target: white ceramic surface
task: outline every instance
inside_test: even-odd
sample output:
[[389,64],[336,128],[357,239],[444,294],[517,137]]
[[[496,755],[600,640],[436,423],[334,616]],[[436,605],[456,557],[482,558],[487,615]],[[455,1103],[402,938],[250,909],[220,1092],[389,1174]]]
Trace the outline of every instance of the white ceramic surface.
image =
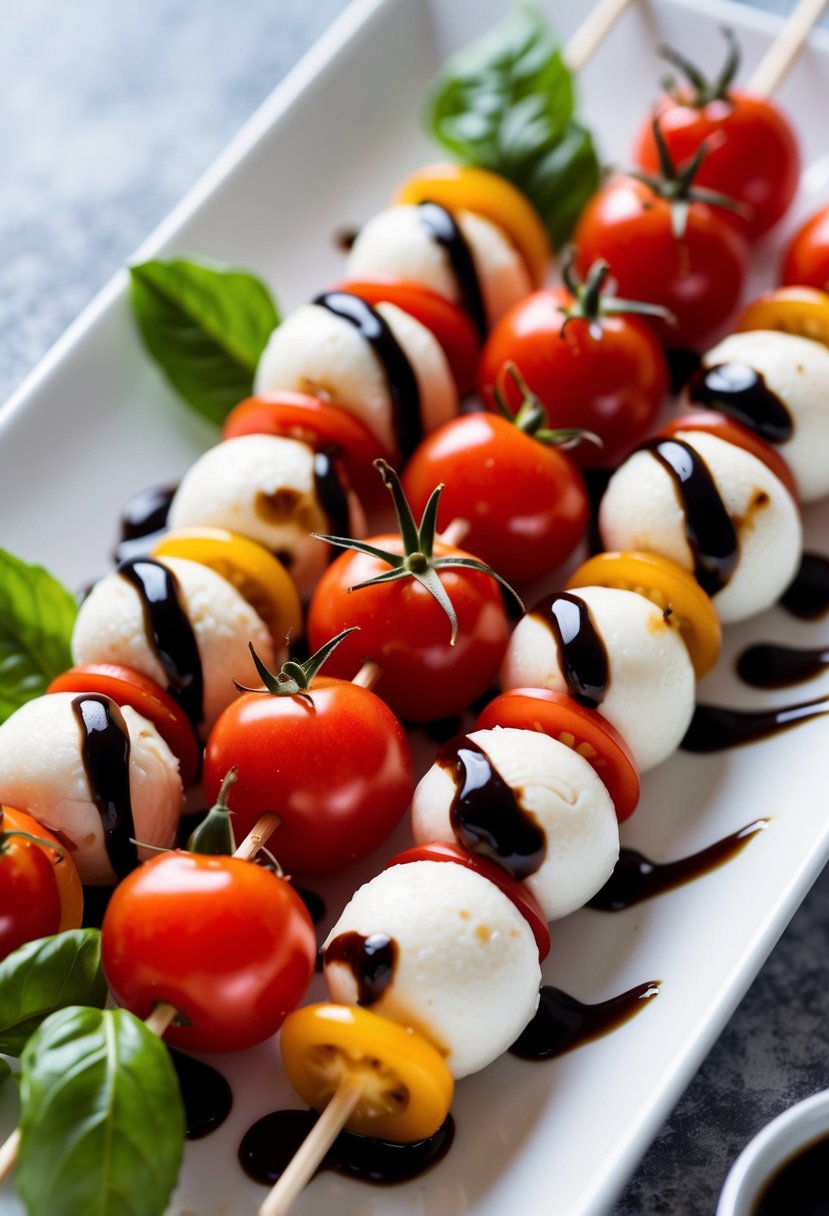
[[[693,884],[615,916],[584,910],[557,926],[544,978],[588,1001],[600,1001],[646,980],[662,980],[661,993],[637,1018],[610,1036],[553,1062],[531,1065],[508,1056],[458,1086],[456,1143],[444,1163],[411,1185],[381,1191],[327,1174],[315,1181],[296,1207],[297,1215],[473,1216],[583,1216],[605,1212],[709,1048],[829,855],[821,749],[826,747],[829,723],[818,720],[760,745],[707,758],[681,754],[645,777],[642,807],[623,830],[624,841],[659,859],[686,855],[763,815],[773,821],[736,860]],[[506,6],[495,0],[357,0],[137,255],[189,252],[252,265],[267,276],[286,310],[339,276],[343,262],[331,234],[380,210],[400,176],[436,154],[419,122],[426,88],[443,57],[489,25]],[[131,322],[123,274],[116,277],[0,412],[0,545],[50,566],[72,585],[105,570],[119,507],[138,488],[175,479],[213,438],[211,431],[177,402],[143,352]],[[739,5],[710,2],[643,3],[625,17],[582,76],[583,114],[599,133],[604,159],[621,160],[662,71],[653,49],[663,38],[698,56],[710,40],[712,26],[727,19],[743,37],[746,77],[777,27],[774,20]],[[175,1216],[250,1216],[264,1193],[238,1169],[235,1149],[248,1124],[271,1109],[296,1103],[283,1083],[274,1041],[243,1056],[218,1060],[237,1094],[233,1112],[221,1132],[188,1147],[185,1171],[171,1211]],[[808,169],[799,216],[829,195],[829,163],[816,100],[829,65],[829,41],[820,37],[799,63],[780,96],[798,118]],[[801,699],[788,693],[765,696],[740,686],[730,674],[732,657],[751,639],[770,638],[808,645],[826,641],[827,626],[801,625],[775,611],[730,632],[719,668],[702,686],[701,698],[749,706]],[[409,837],[406,828],[377,858],[323,886],[332,920],[356,885]],[[577,24],[583,7],[552,0],[546,6],[566,37]],[[818,549],[829,528],[829,505],[807,512],[807,538]],[[13,1089],[0,1094],[0,1136],[8,1133],[17,1118]],[[759,252],[757,283],[769,283],[775,255]],[[0,1195],[1,1216],[17,1216],[21,1208],[8,1187]],[[811,684],[806,695],[829,691],[828,677]]]

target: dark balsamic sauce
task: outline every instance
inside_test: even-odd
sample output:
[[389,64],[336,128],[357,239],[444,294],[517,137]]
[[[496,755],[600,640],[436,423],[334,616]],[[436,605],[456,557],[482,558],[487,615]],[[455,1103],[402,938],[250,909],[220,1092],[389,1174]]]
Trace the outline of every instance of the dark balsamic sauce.
[[547,848],[546,835],[536,822],[522,807],[516,792],[501,776],[484,750],[467,736],[461,736],[440,747],[435,763],[452,773],[456,790],[450,808],[450,820],[456,839],[466,850],[492,860],[520,880],[536,872],[543,863]]
[[678,396],[687,383],[700,366],[701,356],[695,351],[685,348],[672,348],[665,352],[668,365],[672,395]]
[[374,308],[359,297],[343,292],[331,292],[318,295],[313,302],[353,325],[371,347],[384,369],[392,404],[394,428],[399,448],[404,457],[408,457],[423,439],[420,394],[416,375],[406,355],[381,314]]
[[604,700],[609,682],[609,668],[606,648],[592,620],[587,606],[581,598],[569,592],[559,592],[535,605],[531,611],[532,616],[542,619],[552,633],[558,653],[559,666],[571,697],[579,703],[590,708],[595,708]]
[[353,227],[343,227],[336,230],[333,234],[333,242],[336,248],[345,253],[349,253],[353,247],[359,235],[359,228]]
[[778,734],[803,722],[829,713],[829,696],[789,706],[753,711],[746,711],[703,704],[697,705],[689,728],[680,746],[685,751],[696,753],[711,753],[746,744]]
[[217,1129],[224,1122],[231,1110],[233,1099],[231,1087],[225,1077],[213,1067],[173,1049],[169,1049],[178,1079],[185,1111],[186,1138],[190,1140],[201,1139]]
[[119,707],[107,696],[89,693],[72,698],[72,708],[81,730],[81,757],[89,784],[92,799],[101,818],[107,854],[112,868],[120,879],[138,865],[137,847],[132,842],[135,832],[130,795],[129,766],[131,746],[127,727]]
[[302,901],[306,908],[313,923],[316,925],[320,924],[325,917],[326,913],[326,906],[321,896],[312,890],[297,886],[293,886],[295,891]]
[[829,1209],[829,1133],[824,1133],[804,1146],[782,1163],[767,1182],[753,1206],[751,1216],[825,1216]]
[[[450,1149],[454,1136],[454,1121],[451,1115],[430,1138],[410,1143],[398,1143],[358,1135],[348,1131],[341,1132],[319,1167],[379,1185],[398,1184],[419,1176],[442,1159]],[[314,1111],[279,1110],[258,1120],[244,1135],[237,1154],[242,1168],[255,1181],[271,1187],[285,1170],[319,1117]]]
[[601,911],[616,912],[688,883],[712,871],[735,857],[755,835],[767,826],[768,819],[758,819],[695,854],[668,863],[657,863],[631,848],[621,848],[619,860],[609,880],[589,902],[587,906]]
[[737,661],[737,673],[743,681],[753,687],[772,689],[791,687],[817,676],[829,666],[829,650],[823,648],[815,649],[800,649],[772,643],[759,643],[749,647],[742,652]]
[[532,1020],[509,1050],[514,1055],[527,1060],[541,1060],[558,1056],[605,1035],[635,1017],[659,991],[661,981],[651,981],[637,986],[618,996],[597,1004],[589,1005],[556,988],[546,985],[542,987],[539,1007]]
[[793,434],[793,420],[785,404],[767,385],[762,374],[747,364],[736,362],[699,368],[690,381],[688,387],[689,398],[693,403],[719,410],[733,418],[769,443],[777,445],[785,443]]
[[801,619],[811,620],[823,616],[829,609],[829,559],[817,553],[804,552],[800,567],[796,576],[781,598],[780,603],[789,613]]
[[739,542],[735,528],[706,464],[690,445],[680,440],[671,438],[651,441],[643,445],[644,450],[650,451],[671,476],[685,520],[685,535],[693,556],[697,582],[712,597],[727,584],[736,566],[739,555]]
[[[337,468],[337,458],[340,450],[331,446],[315,452],[313,466],[316,497],[328,520],[328,531],[331,536],[347,537],[351,535],[350,511],[347,494]],[[332,546],[329,560],[333,562],[339,551]]]
[[376,933],[366,936],[352,931],[336,936],[324,951],[324,964],[343,963],[349,968],[357,986],[358,994],[357,1004],[366,1008],[379,1000],[393,980],[398,954],[398,946],[394,939],[382,933]]
[[119,523],[119,538],[114,555],[116,563],[142,556],[150,552],[154,544],[165,531],[169,509],[178,486],[161,486],[148,488],[132,496],[122,510]]
[[132,585],[138,593],[142,607],[146,636],[167,677],[167,690],[184,710],[194,726],[198,726],[203,716],[203,676],[200,656],[192,626],[180,600],[177,580],[173,572],[160,563],[148,558],[139,558],[120,564],[116,572]]
[[487,332],[486,311],[480,282],[475,264],[467,242],[456,221],[450,212],[436,203],[426,201],[418,205],[420,222],[432,239],[446,251],[458,288],[462,305],[470,316],[482,341],[486,340]]

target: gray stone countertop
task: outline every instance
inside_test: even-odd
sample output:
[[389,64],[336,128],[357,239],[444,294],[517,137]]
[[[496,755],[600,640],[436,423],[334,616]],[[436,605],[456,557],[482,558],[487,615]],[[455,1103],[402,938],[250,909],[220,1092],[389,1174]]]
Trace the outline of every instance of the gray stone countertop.
[[[25,5],[0,4],[0,316],[0,400],[4,399],[83,307],[174,204],[286,72],[345,5],[345,0],[202,1],[174,0],[28,0]],[[612,1216],[688,1216],[712,1212],[729,1165],[756,1131],[791,1103],[829,1085],[826,1054],[829,1007],[826,960],[829,955],[829,874],[823,873],[614,1208]],[[761,7],[787,12],[788,0],[770,0]]]

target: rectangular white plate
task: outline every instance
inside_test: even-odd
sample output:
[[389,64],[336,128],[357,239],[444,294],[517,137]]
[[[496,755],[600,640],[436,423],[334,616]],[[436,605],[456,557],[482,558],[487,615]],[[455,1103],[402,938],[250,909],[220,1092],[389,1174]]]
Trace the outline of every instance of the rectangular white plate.
[[[773,824],[734,861],[700,881],[616,916],[584,911],[555,927],[545,978],[587,1001],[600,1001],[645,980],[661,979],[662,993],[634,1021],[602,1040],[546,1065],[505,1058],[460,1085],[455,1105],[457,1140],[447,1159],[416,1183],[383,1191],[325,1174],[304,1194],[296,1213],[453,1216],[457,1213],[583,1216],[607,1209],[738,1002],[829,855],[829,828],[819,756],[829,725],[819,720],[766,743],[712,757],[677,756],[645,779],[643,804],[622,836],[658,859],[685,855],[763,815]],[[267,276],[287,311],[339,276],[343,264],[331,234],[382,209],[399,177],[436,154],[420,127],[426,89],[443,58],[492,23],[505,7],[496,0],[358,0],[274,95],[138,255],[188,252],[251,265]],[[116,277],[0,413],[0,545],[45,564],[74,586],[105,570],[118,510],[130,492],[178,477],[215,436],[172,397],[136,340],[122,274]],[[726,21],[742,36],[745,78],[777,28],[775,21],[742,6],[672,0],[652,7],[643,2],[624,18],[580,80],[584,116],[599,134],[605,160],[623,161],[636,123],[652,100],[660,70],[654,47],[664,39],[703,60],[716,25]],[[243,1056],[219,1061],[237,1094],[233,1113],[221,1132],[188,1148],[184,1176],[172,1210],[177,1216],[251,1216],[265,1192],[242,1175],[234,1155],[242,1134],[255,1117],[295,1101],[281,1081],[277,1047],[273,1042]],[[818,36],[784,87],[780,98],[797,118],[808,169],[799,211],[788,227],[829,194],[829,170],[819,117],[829,58],[829,41]],[[796,624],[776,612],[729,633],[723,660],[700,692],[703,699],[755,706],[774,700],[740,687],[729,675],[732,655],[760,636],[817,645],[821,627]],[[379,864],[378,857],[325,891],[332,914]],[[566,38],[583,7],[550,0],[549,12]],[[817,548],[829,525],[829,506],[807,513],[807,539]],[[7,1086],[0,1109],[0,1134],[17,1118],[13,1093]],[[758,258],[757,284],[770,283],[774,251]],[[0,1197],[2,1216],[23,1211],[8,1187]],[[829,689],[825,679],[810,686],[809,695]]]

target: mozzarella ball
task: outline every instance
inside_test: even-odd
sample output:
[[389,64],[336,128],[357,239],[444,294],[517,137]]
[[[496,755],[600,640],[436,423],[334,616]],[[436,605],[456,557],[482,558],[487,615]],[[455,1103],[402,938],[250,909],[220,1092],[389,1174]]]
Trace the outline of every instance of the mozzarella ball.
[[[106,851],[103,821],[95,803],[82,755],[83,728],[73,706],[78,694],[57,693],[30,700],[0,726],[0,802],[25,810],[66,843],[83,883],[90,885],[110,885],[117,878]],[[120,710],[130,738],[129,789],[133,826],[129,834],[143,844],[164,848],[173,848],[184,796],[176,758],[152,724],[128,706]],[[139,857],[144,861],[153,855],[149,849],[139,849]]]
[[[347,267],[348,278],[392,277],[416,282],[457,304],[462,304],[461,290],[446,250],[435,240],[422,220],[418,205],[401,205],[382,212],[363,226],[350,252]],[[488,327],[492,327],[508,309],[531,292],[533,286],[523,258],[499,226],[473,212],[459,210],[452,215],[468,247],[476,271],[485,308]]]
[[[203,715],[198,729],[204,738],[219,715],[237,695],[233,681],[249,682],[257,680],[247,645],[251,642],[266,665],[272,668],[275,658],[273,641],[264,622],[229,582],[202,564],[175,558],[166,558],[159,563],[174,573],[181,606],[195,637],[203,678]],[[74,663],[113,663],[125,665],[154,679],[165,689],[169,683],[146,623],[143,602],[136,588],[116,571],[99,580],[80,607],[73,634],[72,647]]]
[[[560,918],[583,906],[608,880],[619,856],[619,834],[615,809],[606,788],[592,766],[574,750],[541,733],[530,730],[500,727],[472,732],[467,738],[481,748],[502,780],[513,790],[522,815],[540,829],[547,846],[540,868],[522,880],[540,904],[548,921]],[[412,806],[413,835],[419,843],[436,840],[465,844],[453,828],[451,811],[458,789],[456,775],[439,760],[417,785]],[[491,835],[497,843],[499,833],[490,820]],[[493,860],[498,860],[492,853],[485,854]]]
[[[740,447],[702,431],[677,432],[674,438],[687,444],[702,458],[735,528],[739,548],[736,566],[724,587],[711,597],[722,623],[736,622],[761,612],[773,605],[794,577],[803,548],[800,515],[790,493],[762,461]],[[686,514],[673,477],[650,450],[636,451],[613,475],[601,503],[599,517],[602,542],[606,549],[637,549],[668,557],[693,574],[695,561],[686,534]]]
[[[294,390],[322,397],[357,417],[375,435],[384,452],[377,453],[400,456],[400,443],[388,373],[374,347],[349,320],[318,304],[306,304],[291,313],[272,334],[257,366],[254,391],[264,393],[279,390]],[[444,351],[430,330],[397,306],[383,302],[373,309],[383,318],[410,365],[417,383],[420,424],[425,434],[453,418],[458,407],[457,390]]]
[[[810,502],[829,493],[829,349],[817,341],[781,332],[756,330],[731,335],[703,356],[703,367],[710,368],[724,364],[742,364],[760,373],[767,389],[778,398],[790,416],[794,431],[789,439],[775,446],[789,464],[795,476],[802,502]],[[709,408],[719,408],[714,401]]]
[[[500,889],[477,873],[454,863],[420,861],[391,867],[358,889],[332,930],[323,949],[342,934],[385,935],[393,940],[396,957],[390,982],[371,1008],[373,1012],[409,1027],[426,1037],[443,1055],[456,1079],[485,1067],[515,1041],[537,1009],[541,979],[537,944],[527,921]],[[326,960],[325,977],[333,1002],[357,1004],[359,988],[350,964]]]
[[[309,534],[313,531],[325,534],[340,533],[345,522],[330,519],[321,504],[314,476],[314,451],[306,444],[292,439],[263,435],[247,435],[221,443],[201,456],[185,475],[173,499],[167,522],[171,529],[207,526],[225,528],[251,539],[276,554],[285,565],[302,596],[309,597],[329,562],[330,548]],[[365,533],[365,516],[354,493],[348,493],[349,517],[346,529],[349,535],[359,536]]]
[[[628,744],[641,771],[656,767],[676,750],[688,727],[694,710],[695,684],[693,667],[675,622],[646,598],[634,592],[600,587],[582,587],[572,594],[584,602],[607,655],[608,681],[604,698],[596,709],[619,731]],[[562,668],[556,640],[544,617],[531,612],[520,621],[511,638],[501,672],[502,688],[534,687],[567,693],[568,687]]]

